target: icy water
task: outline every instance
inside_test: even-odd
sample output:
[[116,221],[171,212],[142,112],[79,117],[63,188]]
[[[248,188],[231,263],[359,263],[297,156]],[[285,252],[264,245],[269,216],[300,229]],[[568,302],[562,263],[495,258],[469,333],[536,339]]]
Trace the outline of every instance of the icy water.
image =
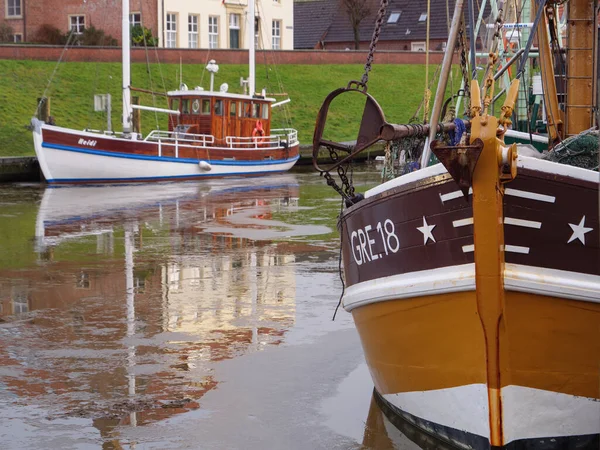
[[[339,248],[335,226],[340,207],[340,197],[315,174],[306,172],[257,178],[141,185],[48,188],[37,184],[0,185],[0,449],[302,449],[419,448],[387,422],[372,400],[372,385],[350,314],[340,311],[335,321],[331,320],[341,289],[338,271]],[[364,167],[354,178],[361,191],[377,182],[378,171]]]

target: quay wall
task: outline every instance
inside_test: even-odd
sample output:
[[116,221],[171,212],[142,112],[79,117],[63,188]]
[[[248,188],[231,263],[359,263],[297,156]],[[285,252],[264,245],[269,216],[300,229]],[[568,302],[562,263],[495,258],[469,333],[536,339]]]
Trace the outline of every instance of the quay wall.
[[[9,60],[26,60],[57,61],[62,57],[63,61],[82,62],[121,62],[121,47],[70,47],[65,50],[62,46],[0,44],[0,59]],[[132,48],[131,55],[131,62],[142,63],[147,61],[151,63],[180,64],[206,64],[210,58],[221,64],[248,64],[248,50],[218,49],[176,49],[158,48],[154,49]],[[278,64],[318,65],[327,64],[364,64],[369,52],[362,50],[276,50],[260,50],[255,53],[257,63]],[[374,58],[374,64],[425,64],[425,52],[420,52],[382,50],[376,52]],[[429,63],[435,65],[440,64],[445,52],[437,51],[431,51],[429,57]]]

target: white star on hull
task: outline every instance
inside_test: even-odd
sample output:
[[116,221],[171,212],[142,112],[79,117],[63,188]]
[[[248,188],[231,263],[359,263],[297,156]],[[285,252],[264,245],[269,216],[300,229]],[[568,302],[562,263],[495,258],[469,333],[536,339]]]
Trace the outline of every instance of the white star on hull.
[[585,246],[585,234],[593,230],[593,228],[585,227],[585,215],[584,215],[578,225],[570,224],[569,225],[573,231],[571,236],[567,243],[571,243],[573,241],[577,239]]
[[433,242],[437,242],[436,241],[433,235],[432,230],[437,226],[435,225],[428,225],[426,221],[426,219],[423,215],[423,226],[421,227],[417,227],[417,228],[423,235],[424,241],[424,245],[427,244],[427,243],[430,238]]

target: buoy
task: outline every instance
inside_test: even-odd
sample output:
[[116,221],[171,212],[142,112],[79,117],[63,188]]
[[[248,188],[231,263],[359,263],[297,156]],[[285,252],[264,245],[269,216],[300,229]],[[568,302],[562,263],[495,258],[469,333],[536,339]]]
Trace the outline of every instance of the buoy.
[[206,171],[210,171],[212,170],[212,166],[206,161],[201,160],[198,164],[200,169]]

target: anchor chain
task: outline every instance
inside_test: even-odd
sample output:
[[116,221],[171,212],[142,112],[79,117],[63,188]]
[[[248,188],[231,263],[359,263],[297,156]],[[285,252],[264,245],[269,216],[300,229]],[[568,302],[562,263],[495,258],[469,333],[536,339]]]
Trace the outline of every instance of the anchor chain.
[[366,92],[367,85],[369,76],[369,72],[371,71],[374,55],[380,35],[389,0],[381,0],[380,6],[375,23],[375,28],[372,37],[366,62],[364,68],[364,73],[359,84],[363,87],[365,92]]
[[[343,186],[340,187],[328,171],[323,173],[323,175],[328,185],[334,189],[345,200],[347,205],[355,204],[355,189],[352,183],[352,179],[353,171],[351,163],[347,163],[347,167],[342,166],[338,166],[337,173]],[[339,156],[334,148],[330,147],[327,147],[329,151],[331,160],[336,163],[339,160]],[[348,178],[347,172],[350,172],[350,178]]]

